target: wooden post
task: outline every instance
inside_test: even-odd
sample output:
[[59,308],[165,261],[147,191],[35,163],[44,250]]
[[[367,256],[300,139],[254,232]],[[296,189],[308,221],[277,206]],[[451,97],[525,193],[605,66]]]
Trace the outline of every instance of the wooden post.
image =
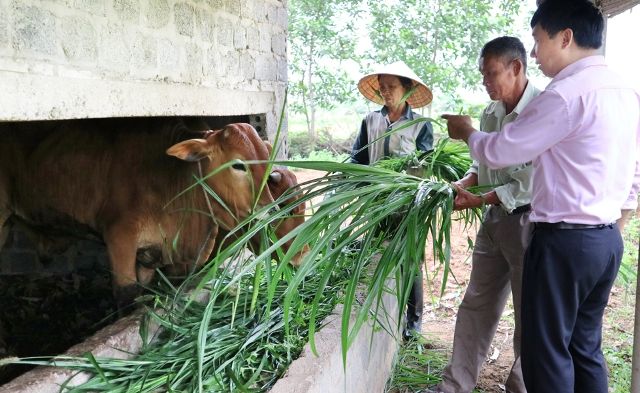
[[637,282],[636,288],[635,311],[633,355],[632,356],[632,376],[630,393],[640,393],[640,243],[639,241],[638,254],[638,270],[636,278]]

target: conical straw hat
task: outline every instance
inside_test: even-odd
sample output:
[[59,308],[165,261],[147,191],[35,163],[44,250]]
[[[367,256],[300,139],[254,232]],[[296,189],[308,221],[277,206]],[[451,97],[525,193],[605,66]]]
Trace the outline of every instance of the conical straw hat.
[[407,99],[407,103],[413,108],[418,108],[429,104],[432,100],[432,93],[423,81],[402,61],[398,61],[388,65],[383,66],[375,72],[367,75],[360,79],[358,83],[358,88],[364,97],[380,105],[384,105],[384,100],[380,97],[379,92],[378,75],[385,74],[405,77],[414,81],[414,86],[417,86],[413,94]]

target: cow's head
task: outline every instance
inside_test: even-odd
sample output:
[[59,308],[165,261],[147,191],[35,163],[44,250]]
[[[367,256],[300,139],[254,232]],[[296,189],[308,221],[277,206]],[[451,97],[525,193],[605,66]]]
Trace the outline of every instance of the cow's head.
[[189,162],[197,162],[201,165],[203,176],[209,174],[224,164],[234,160],[238,162],[208,178],[207,183],[226,205],[229,211],[216,203],[213,207],[216,217],[225,229],[233,228],[238,222],[252,213],[254,207],[262,207],[274,202],[267,186],[260,190],[267,167],[266,163],[256,163],[248,164],[247,161],[265,161],[269,159],[269,150],[251,125],[244,123],[234,123],[226,126],[222,129],[206,132],[203,139],[191,139],[176,144],[167,149],[167,154]]
[[[287,205],[294,204],[302,196],[299,194],[292,194],[290,193],[298,188],[297,178],[293,172],[284,168],[274,168],[268,181],[269,189],[274,199],[278,200],[280,207],[284,209]],[[304,224],[305,218],[305,203],[301,202],[292,209],[287,217],[275,223],[275,235],[280,238],[284,236],[300,225]],[[303,258],[309,251],[309,247],[306,243],[300,251],[295,255],[291,261],[292,265],[299,266]],[[287,252],[294,239],[292,239],[283,244],[283,251]],[[281,200],[279,200],[288,190],[292,197]]]

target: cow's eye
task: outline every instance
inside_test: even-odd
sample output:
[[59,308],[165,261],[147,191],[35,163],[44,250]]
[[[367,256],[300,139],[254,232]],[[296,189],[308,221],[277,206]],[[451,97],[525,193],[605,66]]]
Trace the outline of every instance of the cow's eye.
[[243,163],[234,163],[233,165],[232,163],[232,168],[236,170],[245,171],[247,171],[247,168],[245,164]]

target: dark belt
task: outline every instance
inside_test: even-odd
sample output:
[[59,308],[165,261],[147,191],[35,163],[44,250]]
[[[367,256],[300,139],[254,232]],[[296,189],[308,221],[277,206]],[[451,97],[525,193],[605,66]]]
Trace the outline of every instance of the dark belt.
[[561,230],[584,229],[602,229],[606,227],[612,227],[616,223],[606,224],[600,224],[596,225],[588,224],[581,224],[562,222],[553,223],[541,222],[534,222],[536,229],[557,229]]
[[517,207],[508,214],[511,215],[516,215],[528,212],[531,210],[531,206],[530,204],[526,204],[518,207]]

